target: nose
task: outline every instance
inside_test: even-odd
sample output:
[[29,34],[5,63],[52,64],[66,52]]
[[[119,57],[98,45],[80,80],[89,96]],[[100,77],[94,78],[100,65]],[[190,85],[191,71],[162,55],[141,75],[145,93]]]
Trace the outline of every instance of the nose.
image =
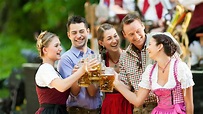
[[140,35],[135,32],[134,35],[133,39],[137,41],[138,40],[140,39]]
[[76,38],[80,38],[81,36],[80,32],[79,34],[78,32],[76,35]]
[[112,41],[113,43],[117,43],[118,38],[116,37],[117,38],[113,38]]
[[61,45],[59,47],[60,52],[61,50],[62,52],[62,48],[63,49]]
[[149,47],[147,45],[146,49],[148,50]]

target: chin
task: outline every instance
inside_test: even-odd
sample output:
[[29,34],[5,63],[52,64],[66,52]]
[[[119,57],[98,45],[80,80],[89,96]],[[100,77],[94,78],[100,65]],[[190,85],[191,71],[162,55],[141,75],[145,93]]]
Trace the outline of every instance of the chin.
[[57,57],[56,60],[60,60],[61,58],[62,57]]

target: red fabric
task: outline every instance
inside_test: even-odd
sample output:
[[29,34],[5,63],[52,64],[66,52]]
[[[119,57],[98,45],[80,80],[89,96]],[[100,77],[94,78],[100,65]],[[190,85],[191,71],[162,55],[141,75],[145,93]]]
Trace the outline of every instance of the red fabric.
[[57,104],[61,105],[66,104],[66,101],[70,93],[70,90],[69,89],[63,92],[60,92],[54,88],[42,87],[40,87],[36,85],[36,90],[38,98],[39,104],[47,103],[50,104]]
[[160,3],[162,2],[159,3],[155,6],[158,19],[161,19],[163,10],[163,5]]
[[[36,85],[36,90],[38,98],[39,104],[52,104],[65,105],[66,103],[66,101],[70,93],[70,89],[69,89],[64,92],[60,92],[54,88],[50,89],[52,88],[44,87],[40,87]],[[35,114],[41,114],[41,112],[45,109],[42,107],[40,107],[36,112]]]
[[[114,0],[115,5],[117,5],[121,7],[123,7],[123,0]],[[108,7],[110,5],[110,1],[112,0],[104,0],[104,2]]]
[[203,18],[202,12],[203,10],[203,3],[201,3],[197,5],[196,4],[195,9],[192,15],[188,29],[189,30],[202,26],[203,26],[203,20],[202,22]]
[[[123,95],[114,89],[114,92],[116,93],[105,93],[105,97],[103,101],[101,110],[101,114],[133,114],[133,106],[134,105],[130,104],[130,102],[125,99]],[[106,55],[107,59],[106,57],[106,62],[105,64],[108,68],[109,66],[109,56],[107,51]]]
[[108,93],[105,95],[105,99],[103,101],[101,112],[101,114],[133,114],[133,105],[129,103],[130,102],[126,100],[121,93]]
[[[161,19],[163,11],[163,6],[160,1],[157,5],[155,5],[156,12],[158,19]],[[145,14],[148,9],[150,5],[148,1],[149,0],[144,0],[144,3],[142,11],[143,15]]]
[[144,3],[142,11],[143,15],[145,14],[150,5],[149,4],[148,0],[144,0]]

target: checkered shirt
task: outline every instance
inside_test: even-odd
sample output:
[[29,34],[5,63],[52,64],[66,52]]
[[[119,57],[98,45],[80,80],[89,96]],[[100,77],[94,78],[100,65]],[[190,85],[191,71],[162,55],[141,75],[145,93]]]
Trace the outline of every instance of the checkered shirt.
[[[142,79],[142,74],[144,71],[146,67],[149,63],[148,62],[148,55],[146,49],[146,44],[144,47],[141,51],[141,56],[142,60],[139,60],[139,56],[138,55],[132,48],[132,45],[134,44],[130,44],[125,51],[121,54],[119,62],[120,71],[119,76],[120,74],[121,79],[124,83],[125,84],[129,86],[129,87],[133,87],[134,90],[137,91],[139,86],[138,85]],[[145,102],[156,102],[156,98],[155,95],[150,92],[150,94],[148,98]],[[141,68],[140,66],[139,64],[141,64]]]

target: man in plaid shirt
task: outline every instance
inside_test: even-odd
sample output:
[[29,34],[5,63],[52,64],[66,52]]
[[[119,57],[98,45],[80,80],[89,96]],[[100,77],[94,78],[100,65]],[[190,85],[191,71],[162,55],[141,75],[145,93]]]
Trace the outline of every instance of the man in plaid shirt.
[[[135,92],[138,90],[138,85],[142,78],[142,73],[144,72],[145,68],[149,63],[150,62],[146,49],[146,45],[148,40],[144,30],[146,28],[145,27],[139,18],[135,13],[128,13],[123,19],[121,23],[121,26],[122,32],[124,36],[130,43],[126,50],[121,54],[119,62],[120,66],[120,71],[119,75],[121,79],[128,89],[130,89]],[[149,97],[142,106],[138,108],[134,108],[134,114],[149,114],[156,105],[157,105],[156,98],[154,95],[155,94],[150,93]]]

